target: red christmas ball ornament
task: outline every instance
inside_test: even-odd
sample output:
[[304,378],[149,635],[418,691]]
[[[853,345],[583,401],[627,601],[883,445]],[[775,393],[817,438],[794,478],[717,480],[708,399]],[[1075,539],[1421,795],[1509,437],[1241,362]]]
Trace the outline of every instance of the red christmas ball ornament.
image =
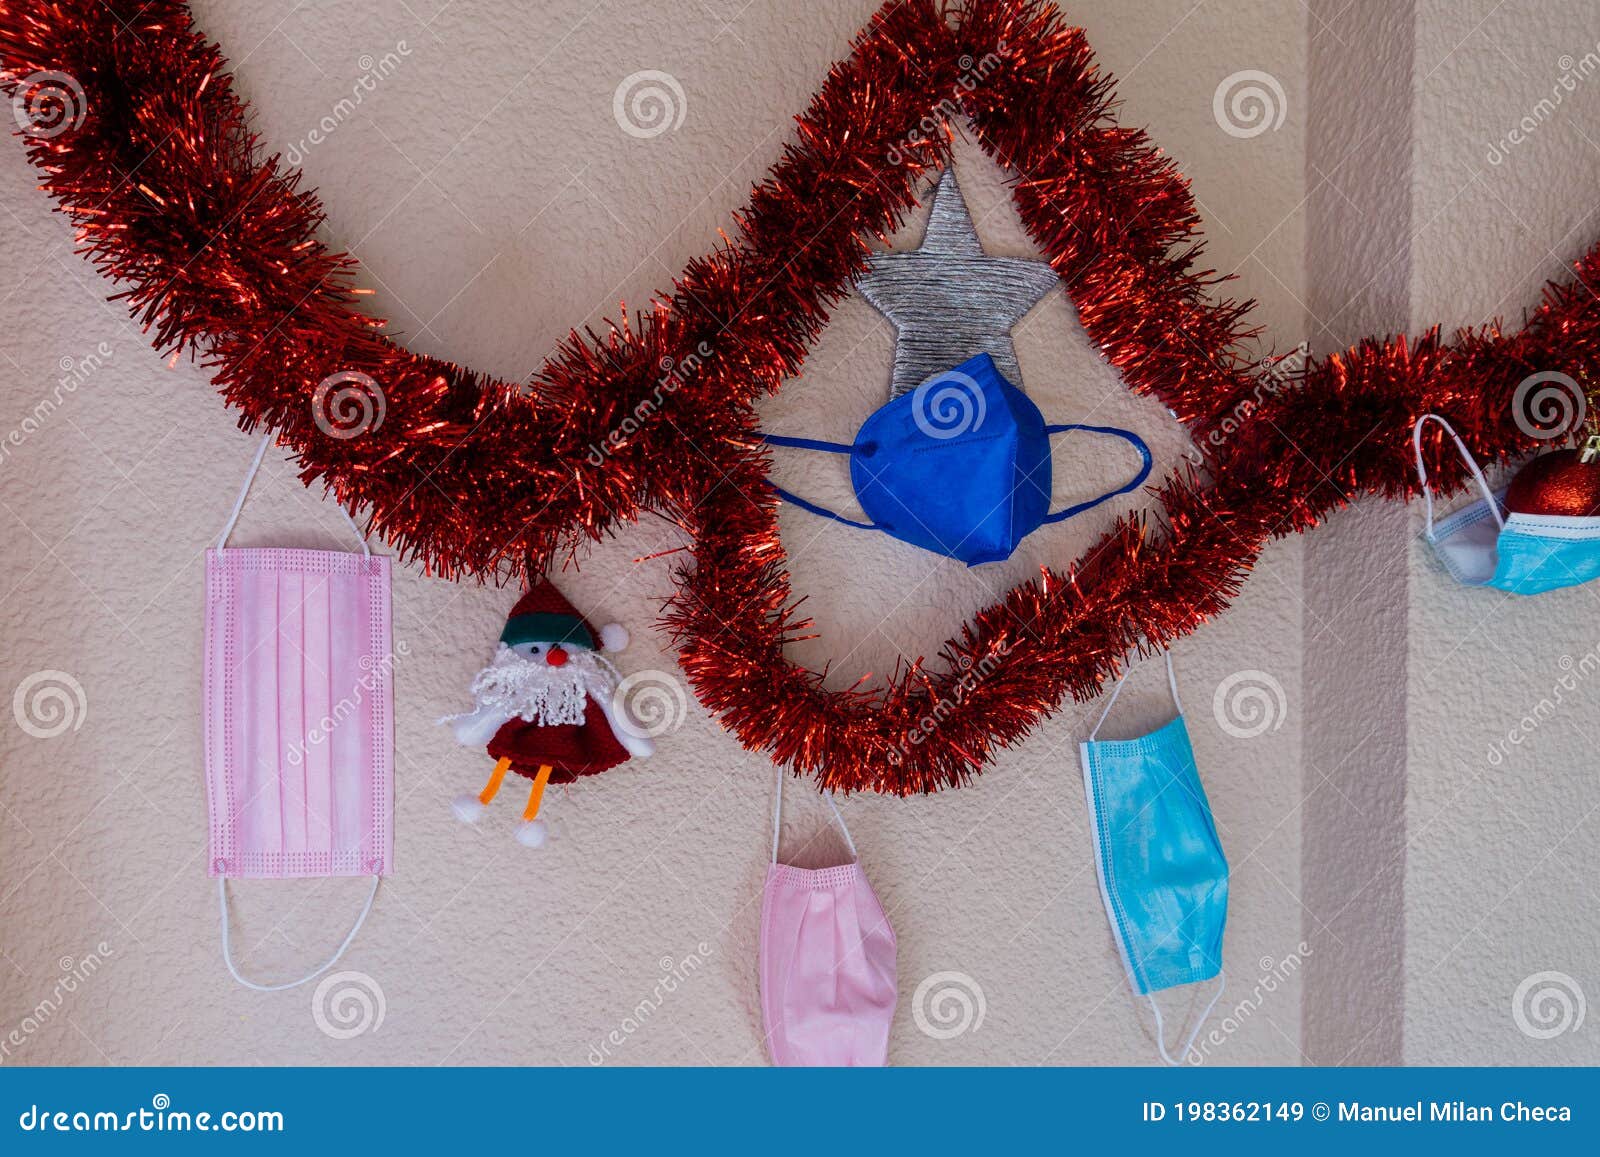
[[1507,509],[1514,513],[1571,516],[1600,516],[1600,439],[1592,437],[1585,448],[1554,451],[1535,458],[1522,467],[1509,485],[1505,499]]

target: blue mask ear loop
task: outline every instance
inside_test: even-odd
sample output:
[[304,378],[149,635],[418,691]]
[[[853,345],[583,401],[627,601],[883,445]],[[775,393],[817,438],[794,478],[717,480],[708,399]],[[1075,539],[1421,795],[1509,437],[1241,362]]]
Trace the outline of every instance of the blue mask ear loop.
[[1137,488],[1145,482],[1152,470],[1153,462],[1151,453],[1145,442],[1136,433],[1118,428],[1080,424],[1046,425],[1046,436],[1074,430],[1080,430],[1119,437],[1130,443],[1140,454],[1142,461],[1140,469],[1133,479],[1121,487],[1094,499],[1071,506],[1061,511],[1046,515],[1041,521],[1045,523],[1056,523],[1084,512]]
[[[1226,977],[1225,972],[1219,972],[1219,983],[1216,991],[1195,1023],[1176,1060],[1171,1056],[1166,1048],[1164,1019],[1152,994],[1145,994],[1154,1015],[1156,1025],[1158,1050],[1163,1061],[1169,1066],[1178,1067],[1191,1050],[1197,1037],[1225,990]],[[1089,736],[1089,742],[1094,742],[1100,728],[1109,714],[1132,669],[1130,665],[1118,680],[1107,703]],[[1171,694],[1179,716],[1184,712],[1178,694],[1170,649],[1163,649]]]
[[1171,1067],[1178,1067],[1193,1048],[1198,1035],[1223,994],[1226,984],[1226,972],[1219,972],[1219,983],[1216,991],[1196,1022],[1178,1055],[1178,1059],[1174,1059],[1168,1052],[1165,1045],[1165,1031],[1162,1015],[1152,995],[1147,994],[1146,998],[1152,1009],[1156,1021],[1158,1050],[1163,1061]]
[[[768,481],[767,485],[783,500],[809,512],[853,528],[880,531],[885,528],[875,523],[864,523],[851,520],[801,498]],[[828,441],[766,434],[763,438],[765,444],[847,455],[853,452],[853,446]]]
[[[1095,742],[1098,732],[1112,709],[1132,669],[1131,664],[1119,678],[1102,712],[1088,738],[1088,742]],[[1163,650],[1169,682],[1169,687],[1177,713],[1182,716],[1183,710],[1176,685],[1174,668],[1171,660],[1170,649],[1164,648]]]
[[1424,424],[1431,420],[1438,423],[1451,437],[1487,500],[1489,509],[1500,529],[1504,529],[1505,521],[1500,511],[1499,503],[1471,453],[1445,418],[1435,413],[1427,413],[1418,418],[1414,426],[1412,438],[1419,482],[1425,502],[1426,518],[1426,537],[1429,542],[1435,542],[1433,502],[1423,457],[1421,439]]

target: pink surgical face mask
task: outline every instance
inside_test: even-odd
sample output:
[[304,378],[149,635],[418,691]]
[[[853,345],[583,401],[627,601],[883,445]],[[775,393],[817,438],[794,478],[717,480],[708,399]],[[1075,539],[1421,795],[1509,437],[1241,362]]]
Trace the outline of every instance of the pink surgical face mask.
[[[230,549],[225,546],[269,442],[264,437],[216,548],[207,551],[203,722],[210,829],[210,875],[218,879],[224,961],[237,981],[255,990],[276,991],[308,982],[332,966],[354,938],[372,905],[379,878],[391,872],[393,811],[390,559],[372,556],[363,539],[361,553],[294,549]],[[241,976],[231,956],[226,878],[291,878],[371,875],[372,885],[365,906],[337,952],[315,971],[295,981],[262,986]]]
[[882,907],[859,865],[855,845],[830,795],[825,796],[853,857],[849,864],[821,869],[804,869],[777,863],[784,772],[780,767],[774,812],[772,861],[765,880],[759,945],[761,1002],[766,1040],[773,1063],[779,1066],[883,1066],[897,997],[895,937]]

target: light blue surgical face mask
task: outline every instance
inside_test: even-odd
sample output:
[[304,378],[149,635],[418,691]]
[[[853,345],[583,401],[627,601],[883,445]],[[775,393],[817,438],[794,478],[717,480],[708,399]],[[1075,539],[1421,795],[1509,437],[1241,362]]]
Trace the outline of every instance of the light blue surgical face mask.
[[[1221,976],[1229,871],[1196,766],[1178,695],[1170,655],[1166,655],[1167,674],[1177,715],[1168,725],[1141,737],[1123,741],[1097,741],[1096,737],[1128,676],[1120,678],[1088,740],[1079,746],[1101,893],[1124,968],[1135,990],[1146,997],[1154,1013],[1159,1054],[1168,1065],[1180,1063],[1167,1052],[1163,1019],[1152,993]],[[1225,979],[1220,979],[1215,993],[1195,1024],[1177,1057],[1186,1056],[1223,990]]]
[[[1531,595],[1586,583],[1600,576],[1600,518],[1503,513],[1502,492],[1493,492],[1466,446],[1443,417],[1430,413],[1419,418],[1413,429],[1413,443],[1428,522],[1424,536],[1450,574],[1464,585],[1493,587],[1516,594]],[[1485,497],[1434,525],[1432,501],[1421,446],[1423,425],[1434,420],[1451,436]]]

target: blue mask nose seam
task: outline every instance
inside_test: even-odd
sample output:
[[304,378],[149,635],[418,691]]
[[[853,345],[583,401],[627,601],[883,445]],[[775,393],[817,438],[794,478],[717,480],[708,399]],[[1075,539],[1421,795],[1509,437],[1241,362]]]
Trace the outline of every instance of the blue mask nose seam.
[[[965,437],[960,441],[959,445],[964,448],[1007,437],[1004,433],[997,432],[979,436]],[[949,444],[934,443],[929,445],[914,448],[911,452],[914,456],[918,456],[949,449]]]
[[1085,769],[1092,796],[1091,809],[1096,831],[1095,848],[1097,866],[1107,884],[1102,890],[1114,925],[1113,931],[1119,953],[1139,992],[1143,995],[1149,991],[1141,968],[1142,962],[1135,961],[1125,947],[1133,942],[1127,917],[1121,902],[1115,867],[1107,853],[1110,843],[1100,777],[1096,772],[1093,750],[1094,742],[1082,744]]

